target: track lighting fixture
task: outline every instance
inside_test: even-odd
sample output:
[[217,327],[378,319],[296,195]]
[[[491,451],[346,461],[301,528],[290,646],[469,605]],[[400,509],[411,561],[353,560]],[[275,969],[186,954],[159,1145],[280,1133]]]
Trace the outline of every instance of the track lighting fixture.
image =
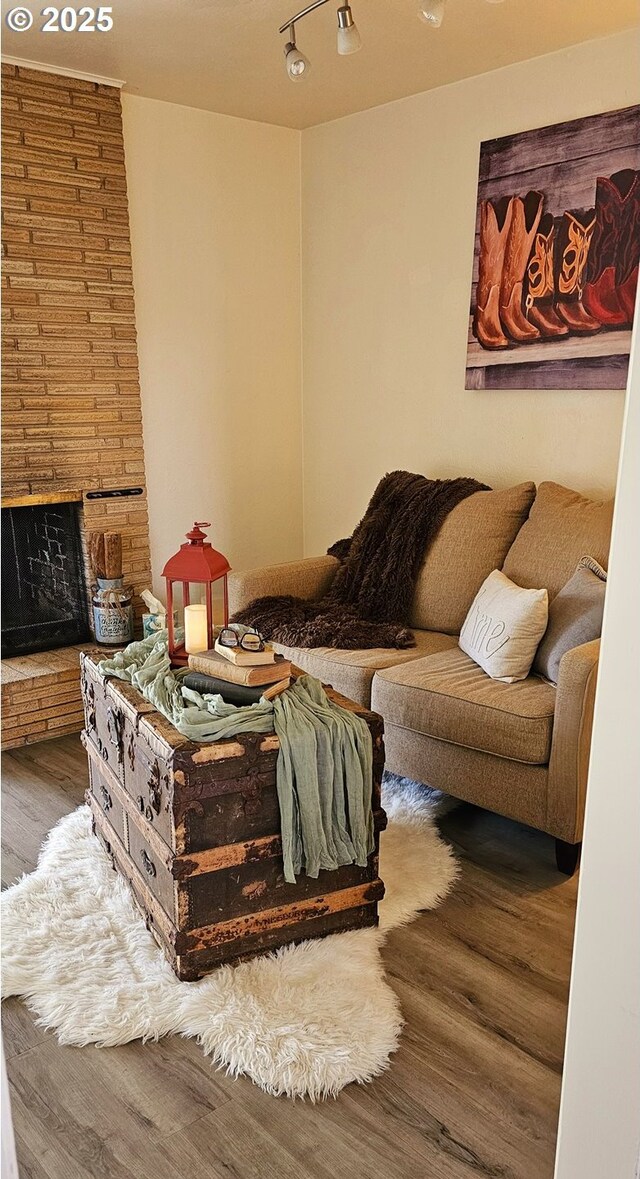
[[425,0],[419,5],[418,14],[423,21],[435,28],[440,27],[444,17],[446,0]]
[[349,4],[345,4],[337,9],[338,28],[337,35],[337,52],[341,55],[347,55],[358,51],[361,47],[361,40],[359,32],[353,18],[352,11]]
[[290,39],[285,46],[284,52],[287,72],[291,80],[296,81],[301,79],[307,75],[311,66],[305,55],[298,50],[295,39],[295,28],[293,24],[290,27]]
[[[287,72],[291,80],[298,80],[308,73],[310,66],[308,59],[297,48],[295,38],[295,23],[316,9],[329,2],[329,0],[315,0],[280,27],[279,33],[289,32],[289,40],[285,48],[285,57]],[[347,55],[356,52],[361,46],[361,38],[354,20],[350,4],[345,2],[337,8],[337,50],[340,55]]]
[[[284,50],[286,67],[288,75],[294,82],[308,75],[310,67],[308,59],[297,49],[295,33],[295,24],[316,9],[325,5],[330,0],[314,0],[279,28],[280,35],[288,31],[289,37]],[[337,52],[341,55],[350,55],[361,48],[361,38],[354,20],[350,4],[346,0],[337,7]],[[417,13],[423,21],[434,28],[439,28],[443,22],[447,0],[421,0]],[[487,0],[488,3],[500,4],[503,0]]]
[[[433,28],[439,28],[442,24],[445,13],[446,5],[447,0],[425,0],[419,5],[418,12],[419,17]],[[503,0],[487,0],[488,3],[495,4],[503,2]]]

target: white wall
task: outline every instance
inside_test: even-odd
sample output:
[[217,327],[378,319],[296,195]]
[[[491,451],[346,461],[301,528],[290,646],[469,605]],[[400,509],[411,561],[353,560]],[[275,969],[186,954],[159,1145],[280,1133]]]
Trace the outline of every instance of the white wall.
[[0,1079],[1,1089],[1,1124],[0,1147],[1,1162],[0,1173],[5,1179],[19,1179],[15,1147],[15,1140],[11,1109],[10,1093],[6,1069],[3,1041],[1,1043],[0,1054],[1,1058],[0,1063],[1,1075]]
[[640,491],[640,352],[636,327],[620,472],[617,492],[590,765],[559,1130],[556,1179],[635,1179],[640,1150],[640,743],[638,739],[640,644],[640,620],[637,603],[640,574],[640,533],[636,524]]
[[123,104],[153,570],[157,586],[164,561],[175,551],[195,519],[212,520],[210,539],[237,568],[298,557],[302,550],[300,322],[300,135],[295,131],[123,94]]
[[305,551],[314,554],[353,528],[381,474],[400,466],[437,476],[474,475],[497,486],[526,478],[553,479],[595,495],[610,493],[614,488],[624,399],[623,391],[465,391],[465,361],[475,219],[479,143],[484,139],[628,105],[640,100],[637,39],[624,33],[431,91],[305,131],[302,138],[303,191],[303,350]]

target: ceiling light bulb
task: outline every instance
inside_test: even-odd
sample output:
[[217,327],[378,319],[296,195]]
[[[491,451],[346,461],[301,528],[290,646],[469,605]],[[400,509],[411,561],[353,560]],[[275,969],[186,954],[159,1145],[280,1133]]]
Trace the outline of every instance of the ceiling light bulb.
[[444,18],[445,10],[446,0],[425,0],[425,2],[420,4],[418,14],[422,20],[426,23],[435,28],[440,27]]
[[361,47],[361,40],[359,32],[353,18],[350,5],[346,4],[338,8],[337,13],[338,22],[337,39],[337,50],[339,55],[347,55],[358,51]]
[[310,63],[306,56],[298,50],[294,42],[290,41],[286,45],[284,50],[285,56],[286,67],[289,78],[294,81],[300,80],[308,74],[310,67]]

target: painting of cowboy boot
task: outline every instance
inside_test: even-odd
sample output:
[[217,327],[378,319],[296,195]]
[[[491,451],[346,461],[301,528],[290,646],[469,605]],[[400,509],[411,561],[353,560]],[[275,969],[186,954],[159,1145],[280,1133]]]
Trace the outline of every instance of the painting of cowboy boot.
[[546,212],[539,222],[525,276],[525,314],[530,323],[538,329],[539,335],[542,339],[552,339],[567,336],[569,332],[569,326],[554,308],[555,280],[555,270],[554,266],[556,225],[552,214]]
[[638,257],[633,245],[638,235],[638,219],[640,215],[640,183],[638,171],[624,169],[609,177],[598,177],[596,183],[595,229],[585,293],[585,305],[606,327],[630,327],[632,322],[638,273]]
[[528,321],[524,313],[523,298],[524,279],[531,248],[542,213],[544,198],[541,192],[529,191],[524,198],[514,197],[512,201],[512,214],[506,250],[500,294],[500,317],[510,338],[517,343],[528,343],[541,338],[537,327]]
[[574,335],[590,335],[601,330],[602,321],[588,313],[583,304],[583,293],[584,277],[591,248],[595,223],[595,209],[586,210],[568,210],[556,222],[557,247],[555,254],[555,305],[558,314]]
[[474,331],[477,338],[485,349],[500,349],[508,347],[509,341],[502,328],[499,312],[499,302],[505,253],[511,222],[513,202],[510,198],[504,197],[494,202],[490,200],[481,202],[480,219],[479,273],[476,294],[476,305],[474,319]]
[[476,231],[467,353],[466,384],[467,389],[596,389],[625,388],[640,257],[640,105],[482,142],[480,152]]

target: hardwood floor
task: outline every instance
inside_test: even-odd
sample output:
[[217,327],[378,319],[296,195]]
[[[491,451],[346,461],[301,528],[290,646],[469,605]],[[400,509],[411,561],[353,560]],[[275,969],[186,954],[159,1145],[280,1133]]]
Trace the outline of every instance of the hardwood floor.
[[[3,1025],[21,1179],[400,1179],[548,1179],[552,1178],[577,877],[569,880],[556,872],[552,839],[468,806],[445,817],[442,831],[455,846],[462,863],[462,877],[446,904],[390,935],[383,954],[389,978],[401,1001],[406,1023],[401,1043],[388,1071],[368,1086],[350,1086],[336,1100],[314,1105],[269,1097],[247,1080],[233,1080],[214,1070],[195,1041],[176,1038],[109,1049],[61,1047],[53,1034],[40,1029],[18,999],[4,1003]],[[39,845],[50,826],[82,800],[86,777],[85,756],[77,737],[66,737],[6,754],[3,763],[3,885],[34,867]]]

